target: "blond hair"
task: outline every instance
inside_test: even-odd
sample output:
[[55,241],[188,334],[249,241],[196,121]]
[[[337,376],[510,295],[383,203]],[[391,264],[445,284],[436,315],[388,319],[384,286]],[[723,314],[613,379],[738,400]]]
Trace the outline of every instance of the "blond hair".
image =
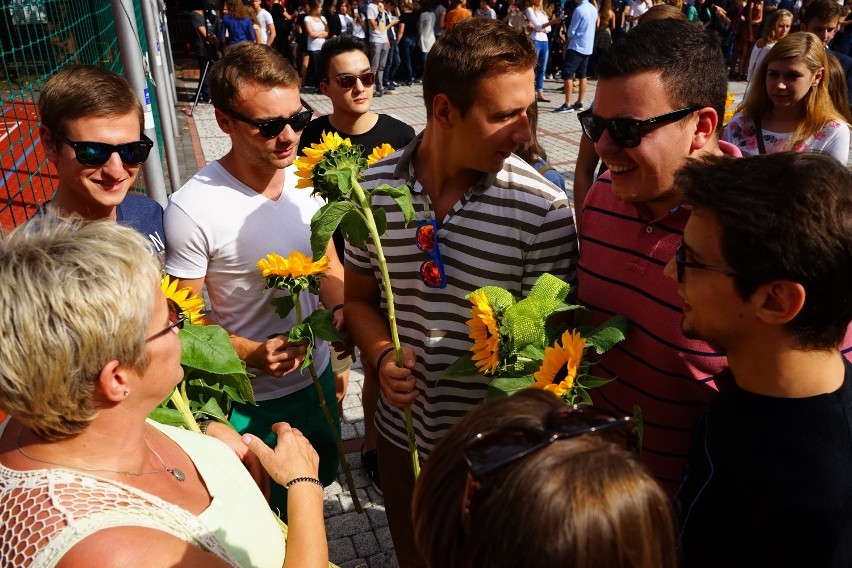
[[97,414],[93,393],[96,380],[107,361],[118,360],[123,366],[142,371],[146,368],[145,345],[160,268],[143,236],[110,220],[84,222],[77,216],[63,220],[53,214],[46,214],[18,228],[0,243],[0,326],[4,331],[0,336],[0,397],[4,409],[28,428],[47,440],[68,438],[84,430]]
[[133,114],[139,121],[140,134],[144,129],[144,118],[142,106],[133,90],[124,78],[104,68],[88,65],[70,65],[62,69],[49,79],[39,97],[39,111],[42,125],[48,128],[56,135],[66,136],[68,122],[88,117],[109,117]]
[[754,81],[760,88],[749,89],[745,100],[738,109],[751,118],[760,118],[772,109],[773,104],[766,89],[766,77],[769,64],[781,60],[795,58],[803,62],[813,74],[823,69],[823,76],[817,85],[813,86],[804,97],[805,109],[804,116],[791,134],[788,149],[792,149],[802,144],[832,120],[845,121],[834,105],[829,92],[828,62],[825,48],[821,40],[814,34],[806,32],[797,32],[787,36],[776,43],[757,67]]
[[241,42],[230,47],[219,61],[214,64],[210,72],[209,85],[212,102],[215,108],[222,110],[231,109],[241,98],[240,91],[247,82],[270,88],[281,87],[298,89],[300,85],[300,78],[289,62],[274,49],[266,45],[249,42]]

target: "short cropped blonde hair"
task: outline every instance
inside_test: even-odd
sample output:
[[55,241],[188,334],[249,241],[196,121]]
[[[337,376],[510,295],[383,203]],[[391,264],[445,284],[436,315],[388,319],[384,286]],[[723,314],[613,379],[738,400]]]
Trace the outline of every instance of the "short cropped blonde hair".
[[66,438],[83,431],[98,413],[93,397],[95,382],[104,365],[112,359],[141,372],[147,365],[145,345],[160,268],[142,235],[131,229],[107,220],[86,223],[77,217],[65,220],[49,214],[31,221],[0,241],[0,352],[0,406],[28,428],[49,441]]

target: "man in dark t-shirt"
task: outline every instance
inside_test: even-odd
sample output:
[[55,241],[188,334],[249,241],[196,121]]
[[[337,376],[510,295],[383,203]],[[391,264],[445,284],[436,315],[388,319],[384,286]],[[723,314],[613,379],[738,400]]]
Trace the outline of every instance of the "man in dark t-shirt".
[[677,499],[681,516],[681,549],[684,567],[849,567],[852,563],[852,365],[840,353],[852,315],[848,284],[852,279],[852,193],[852,173],[825,154],[785,152],[736,160],[722,157],[690,162],[675,175],[674,182],[692,208],[681,243],[665,270],[684,301],[682,328],[687,337],[704,339],[725,351],[734,384],[720,393],[699,420],[693,434],[687,471]]
[[[306,147],[320,142],[323,132],[334,132],[362,147],[364,158],[368,157],[376,147],[388,144],[395,150],[401,149],[414,139],[415,133],[412,127],[390,116],[376,113],[370,110],[376,74],[371,70],[366,43],[361,39],[344,35],[326,41],[322,46],[318,66],[321,77],[320,91],[332,101],[332,114],[319,117],[309,123],[302,133],[299,145],[299,154]],[[373,418],[378,400],[378,382],[373,370],[366,363],[363,370],[367,376],[362,391],[362,397],[365,414],[365,442],[362,452],[362,462],[374,487],[381,491],[375,447],[377,436]],[[339,229],[333,234],[338,256],[343,259],[343,238]],[[349,377],[342,370],[338,375],[339,395]]]

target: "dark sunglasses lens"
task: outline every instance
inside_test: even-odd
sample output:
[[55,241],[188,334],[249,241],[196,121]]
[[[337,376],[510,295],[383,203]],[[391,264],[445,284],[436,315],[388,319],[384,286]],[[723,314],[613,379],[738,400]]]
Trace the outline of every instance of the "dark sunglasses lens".
[[111,147],[109,145],[98,143],[79,143],[75,149],[76,159],[80,164],[90,166],[99,166],[103,164],[109,159]]
[[288,121],[292,129],[296,132],[302,131],[307,125],[310,121],[312,117],[313,113],[308,110],[299,113],[288,119]]
[[152,147],[140,141],[122,145],[118,147],[118,152],[121,159],[125,164],[132,165],[140,164],[146,160]]
[[552,412],[547,419],[547,427],[552,431],[565,434],[587,430],[591,427],[596,427],[616,422],[617,418],[609,414],[597,409],[589,407],[571,408],[573,407],[565,407]]
[[363,73],[360,77],[361,82],[365,87],[369,87],[375,84],[375,73],[371,71],[372,72],[367,72]]
[[417,245],[420,250],[427,253],[432,253],[435,248],[435,228],[430,222],[419,226],[417,229],[416,236]]
[[342,74],[337,76],[337,80],[339,85],[342,89],[350,89],[354,87],[356,82],[356,76],[349,74]]
[[286,119],[280,118],[282,119],[275,119],[257,124],[260,135],[265,138],[275,138],[283,131],[287,123]]
[[533,449],[546,442],[546,432],[516,428],[507,428],[481,434],[466,445],[465,454],[471,465],[471,471],[474,476],[482,476],[526,454]]
[[619,119],[611,121],[610,131],[615,141],[624,148],[633,148],[639,145],[641,135],[635,121],[627,119]]
[[590,114],[586,116],[581,117],[580,121],[584,132],[594,143],[599,141],[605,127],[602,120]]

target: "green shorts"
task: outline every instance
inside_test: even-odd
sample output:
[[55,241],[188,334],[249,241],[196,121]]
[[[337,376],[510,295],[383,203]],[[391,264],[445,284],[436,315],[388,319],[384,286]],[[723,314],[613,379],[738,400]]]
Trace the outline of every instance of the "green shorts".
[[[336,447],[326,419],[319,405],[319,399],[314,385],[313,384],[281,398],[257,402],[258,406],[235,404],[232,411],[230,420],[239,433],[250,433],[262,438],[271,448],[276,446],[276,436],[271,430],[272,424],[284,421],[300,431],[310,442],[319,455],[319,478],[326,487],[335,481],[339,465]],[[327,405],[336,425],[338,437],[341,431],[336,401],[334,375],[329,364],[320,376],[320,380]],[[285,489],[273,481],[269,505],[286,521],[287,502]]]

